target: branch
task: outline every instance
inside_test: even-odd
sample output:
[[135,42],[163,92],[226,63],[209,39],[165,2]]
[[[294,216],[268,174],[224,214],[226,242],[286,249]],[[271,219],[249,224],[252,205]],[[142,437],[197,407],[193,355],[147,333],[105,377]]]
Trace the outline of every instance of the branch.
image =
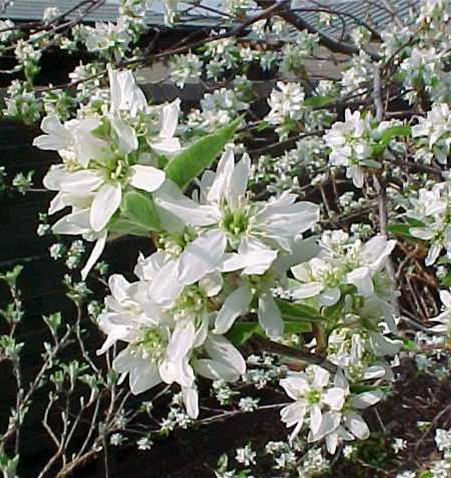
[[295,358],[313,365],[317,365],[332,373],[337,373],[338,367],[326,358],[319,357],[319,356],[290,347],[267,339],[259,335],[255,335],[252,339],[255,343],[259,345],[262,350],[272,353],[289,357]]
[[[281,11],[277,12],[277,15],[284,19],[288,23],[300,31],[307,30],[309,33],[318,35],[320,44],[335,53],[340,53],[350,55],[358,55],[360,50],[358,48],[346,43],[341,42],[323,32],[320,31],[293,11]],[[260,7],[271,6],[277,3],[273,0],[257,0],[257,3]],[[377,53],[367,52],[373,60],[379,60],[380,56]]]

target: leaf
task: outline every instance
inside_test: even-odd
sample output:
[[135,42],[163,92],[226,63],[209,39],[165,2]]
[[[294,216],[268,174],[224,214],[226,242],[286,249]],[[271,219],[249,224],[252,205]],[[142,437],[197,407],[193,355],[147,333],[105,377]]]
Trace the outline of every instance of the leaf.
[[113,220],[109,228],[111,232],[121,235],[130,235],[148,237],[149,235],[149,229],[142,226],[124,218],[119,217],[119,218]]
[[407,137],[411,135],[411,128],[407,126],[394,126],[384,130],[381,134],[380,141],[381,142],[385,144],[387,144],[395,137]]
[[294,304],[289,302],[282,299],[275,299],[281,313],[284,319],[301,321],[301,320],[305,321],[314,322],[323,321],[323,318],[318,312],[315,308],[302,304]]
[[[261,327],[258,322],[236,322],[228,333],[227,338],[236,346],[242,345],[254,335],[257,334],[262,336],[266,336],[264,331]],[[311,331],[311,324],[309,323],[298,320],[284,320],[285,329],[285,333],[291,334],[306,333]]]
[[407,218],[408,223],[397,223],[389,225],[387,229],[390,233],[415,242],[423,242],[422,240],[411,235],[410,230],[413,227],[424,227],[424,224],[419,221],[409,218]]
[[208,167],[223,150],[225,146],[232,138],[241,120],[241,117],[222,129],[199,140],[188,148],[177,155],[169,162],[165,169],[167,178],[172,180],[181,188],[185,187]]
[[324,96],[318,95],[320,96],[314,96],[307,98],[306,98],[304,102],[305,106],[318,107],[320,107],[328,105],[334,102],[334,98],[330,96]]
[[231,329],[226,336],[236,347],[243,344],[253,335],[258,332],[259,329],[262,330],[257,322],[235,322]]
[[[115,229],[120,230],[125,234],[145,235],[150,231],[160,231],[160,222],[155,205],[151,196],[145,194],[137,191],[128,191],[125,195],[121,205],[121,217],[112,225]],[[133,232],[127,231],[128,226],[133,230]]]
[[410,231],[411,226],[409,224],[401,223],[395,223],[397,224],[392,224],[387,227],[388,232],[392,232],[391,233],[396,235],[403,236],[411,238]]

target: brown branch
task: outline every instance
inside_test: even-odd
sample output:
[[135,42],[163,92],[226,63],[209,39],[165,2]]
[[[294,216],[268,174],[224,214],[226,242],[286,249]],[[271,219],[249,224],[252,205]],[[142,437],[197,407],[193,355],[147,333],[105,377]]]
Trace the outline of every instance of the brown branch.
[[[291,10],[277,11],[277,15],[284,19],[288,23],[298,30],[302,31],[306,29],[309,33],[318,35],[320,44],[335,53],[340,53],[350,55],[358,55],[360,50],[352,45],[338,41],[336,39],[317,29],[311,24]],[[257,0],[257,4],[261,7],[267,7],[275,4],[275,0]],[[371,52],[367,52],[373,60],[379,60],[380,56],[378,54]]]
[[270,340],[259,335],[255,335],[252,339],[261,349],[268,352],[294,358],[306,362],[310,364],[317,365],[332,373],[337,373],[338,367],[326,358],[320,357],[311,353],[299,350]]

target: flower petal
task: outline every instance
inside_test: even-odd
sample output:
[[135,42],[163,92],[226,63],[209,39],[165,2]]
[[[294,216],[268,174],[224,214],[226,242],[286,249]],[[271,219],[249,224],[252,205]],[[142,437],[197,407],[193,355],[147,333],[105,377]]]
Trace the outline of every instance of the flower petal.
[[258,305],[258,317],[260,325],[268,336],[272,339],[276,339],[281,337],[284,329],[284,325],[279,308],[277,306],[270,292],[267,292],[259,296]]
[[214,333],[219,334],[224,334],[230,329],[237,318],[247,313],[253,296],[250,288],[247,284],[240,287],[227,296],[227,297],[217,316],[216,316]]
[[92,204],[90,214],[90,219],[91,225],[94,231],[101,231],[107,225],[111,218],[120,206],[122,195],[121,185],[118,183],[106,183],[100,188],[95,197]]
[[165,179],[165,175],[164,171],[158,169],[151,166],[136,165],[129,168],[130,176],[129,181],[130,185],[136,188],[149,192],[153,192],[160,188],[163,183]]
[[214,229],[200,236],[190,244],[184,251],[180,259],[178,271],[179,271],[179,280],[186,285],[192,284],[202,279],[205,275],[214,271],[222,263],[223,257],[227,242],[226,237],[222,231]]

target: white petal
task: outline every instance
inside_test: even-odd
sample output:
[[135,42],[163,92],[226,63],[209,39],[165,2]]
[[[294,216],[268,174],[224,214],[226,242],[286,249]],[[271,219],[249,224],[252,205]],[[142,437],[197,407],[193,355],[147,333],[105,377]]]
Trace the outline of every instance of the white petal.
[[317,295],[321,292],[322,288],[322,284],[317,282],[310,282],[312,283],[300,284],[294,287],[290,292],[294,299],[303,299],[313,297]]
[[218,164],[214,181],[207,195],[207,201],[210,202],[219,203],[226,194],[229,186],[231,177],[234,169],[234,149],[230,146],[226,146],[226,150],[219,161]]
[[190,387],[182,387],[182,393],[183,399],[188,416],[193,419],[197,418],[199,414],[199,400],[197,388],[194,386]]
[[79,235],[87,233],[90,231],[89,216],[89,210],[87,209],[85,210],[79,211],[65,216],[55,223],[52,227],[52,232],[55,234],[60,234]]
[[345,400],[345,390],[341,388],[337,387],[332,387],[326,391],[321,400],[328,405],[332,410],[336,411],[340,411],[343,407]]
[[205,292],[208,297],[213,297],[219,294],[223,286],[223,278],[221,272],[214,272],[207,275],[200,280],[200,286]]
[[240,201],[245,195],[247,188],[248,181],[250,173],[251,163],[249,155],[245,153],[240,161],[234,168],[232,174],[230,178],[230,183],[227,191],[227,195],[228,205],[233,209],[238,208]]
[[131,284],[127,281],[123,275],[119,274],[114,274],[109,277],[108,284],[111,293],[118,302],[122,302],[129,297],[128,292],[129,287],[130,289]]
[[339,287],[334,287],[336,288],[330,288],[323,291],[321,293],[319,297],[319,301],[320,305],[326,306],[329,307],[334,305],[339,301],[341,294]]
[[330,377],[330,373],[326,370],[323,368],[319,366],[315,366],[314,371],[314,376],[313,380],[312,385],[314,389],[321,389],[325,387],[329,382]]
[[355,413],[349,412],[346,415],[345,425],[353,435],[357,438],[364,440],[368,438],[370,433],[368,427],[366,423],[361,416]]
[[260,275],[267,271],[277,257],[278,251],[271,249],[258,240],[252,237],[244,237],[241,241],[238,251],[238,255],[246,266],[243,271],[243,274],[250,275]]
[[352,398],[352,407],[359,409],[364,409],[374,405],[380,401],[383,396],[383,392],[379,390],[370,391],[361,393]]
[[63,191],[80,195],[91,192],[103,184],[103,179],[101,175],[92,171],[86,170],[81,171],[73,172],[68,172],[61,178],[60,183],[60,187]]
[[151,166],[136,165],[129,168],[130,175],[129,182],[133,187],[149,192],[153,192],[160,188],[163,183],[165,179],[165,175],[164,171],[158,169]]
[[123,120],[118,118],[110,118],[110,123],[112,128],[111,132],[115,142],[118,147],[118,151],[121,155],[125,155],[130,153],[134,151],[138,148],[138,139],[135,130],[130,126]]
[[275,302],[271,294],[268,292],[261,295],[258,300],[258,317],[260,325],[268,336],[272,339],[280,338],[283,334],[284,326],[280,311]]
[[157,368],[148,360],[144,359],[140,356],[131,353],[130,346],[117,355],[113,362],[113,368],[117,373],[124,374],[129,374],[130,388],[133,394],[137,395],[153,387],[161,382]]
[[106,183],[100,188],[95,197],[92,204],[90,214],[90,219],[91,225],[94,231],[102,231],[108,223],[121,204],[122,194],[121,185],[118,183]]
[[160,131],[159,135],[163,138],[172,138],[176,132],[180,110],[180,99],[178,98],[172,102],[164,106],[162,110],[161,119]]
[[227,296],[227,297],[217,316],[216,316],[214,333],[219,334],[225,334],[230,329],[237,318],[248,313],[250,304],[252,300],[252,292],[248,284],[240,287]]
[[205,342],[204,346],[207,353],[213,360],[226,366],[229,370],[229,374],[234,377],[232,380],[237,380],[246,370],[246,363],[240,352],[235,348],[229,340],[222,336],[214,336],[210,335]]
[[180,142],[178,138],[162,138],[151,142],[150,145],[154,152],[160,155],[164,155],[169,157],[173,156],[180,151],[181,151],[182,147]]
[[180,258],[179,267],[179,280],[187,285],[192,284],[202,279],[205,275],[214,271],[221,264],[227,241],[223,232],[219,230],[212,230],[200,236],[185,249]]
[[156,204],[172,213],[186,223],[195,226],[206,226],[218,223],[221,219],[221,212],[215,207],[201,205],[184,196],[178,187],[170,181],[166,181],[158,190],[154,196]]
[[196,373],[208,379],[213,380],[222,380],[228,382],[234,382],[239,378],[239,374],[236,373],[236,371],[225,364],[211,359],[198,359],[195,363],[195,367]]
[[371,276],[371,270],[367,267],[359,267],[346,275],[346,282],[354,285],[357,289],[358,293],[364,296],[364,297],[368,297],[374,294],[374,287],[373,282]]
[[171,260],[164,265],[157,273],[151,284],[149,291],[149,295],[154,302],[165,307],[170,307],[182,291],[184,286],[178,278],[178,260]]
[[92,268],[98,260],[102,254],[106,244],[107,232],[103,232],[98,238],[89,258],[87,262],[81,272],[82,280],[85,280],[88,274]]
[[441,301],[444,306],[451,309],[451,294],[450,292],[445,290],[442,290],[439,292]]
[[425,259],[425,266],[429,266],[433,265],[439,256],[442,250],[442,246],[440,244],[434,243],[433,243],[430,248],[427,256]]

